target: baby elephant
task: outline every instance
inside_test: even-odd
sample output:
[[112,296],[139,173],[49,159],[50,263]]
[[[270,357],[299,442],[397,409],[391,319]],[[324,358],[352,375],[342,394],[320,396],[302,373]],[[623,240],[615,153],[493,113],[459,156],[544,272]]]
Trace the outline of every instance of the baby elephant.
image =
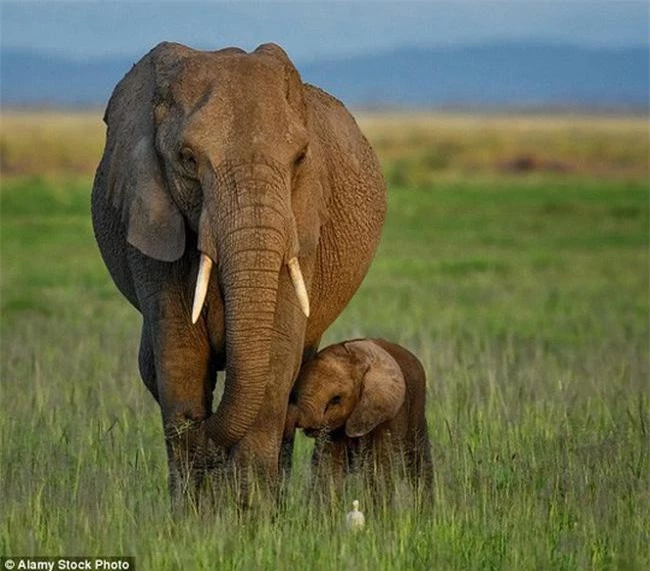
[[426,379],[422,365],[414,355],[401,346],[379,339],[361,339],[332,345],[322,350],[304,366],[294,388],[288,413],[285,437],[290,437],[296,428],[304,429],[305,435],[317,437],[312,462],[317,477],[333,479],[335,485],[341,485],[343,475],[360,470],[375,492],[377,485],[390,485],[392,474],[406,475],[414,486],[429,490],[432,478],[431,452],[425,416]]

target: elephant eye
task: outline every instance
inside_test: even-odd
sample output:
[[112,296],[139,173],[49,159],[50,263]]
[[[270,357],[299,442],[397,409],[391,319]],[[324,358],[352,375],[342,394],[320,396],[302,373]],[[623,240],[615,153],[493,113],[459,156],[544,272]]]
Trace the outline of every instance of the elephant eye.
[[307,154],[308,147],[306,145],[297,155],[295,159],[294,160],[294,166],[299,166],[304,160]]
[[183,147],[179,153],[179,160],[181,164],[188,174],[194,175],[197,171],[197,160],[192,150],[188,147]]
[[340,404],[341,402],[341,395],[335,395],[335,396],[331,398],[328,404],[328,408],[332,406],[336,406]]

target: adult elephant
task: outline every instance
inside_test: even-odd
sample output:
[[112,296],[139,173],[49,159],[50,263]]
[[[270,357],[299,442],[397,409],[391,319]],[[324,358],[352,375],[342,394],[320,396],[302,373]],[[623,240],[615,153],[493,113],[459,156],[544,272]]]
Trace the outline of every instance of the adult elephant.
[[[304,83],[282,48],[266,43],[249,54],[235,47],[213,52],[198,51],[175,43],[161,43],[138,62],[117,85],[106,109],[107,140],[93,186],[92,219],[101,254],[119,290],[143,315],[139,362],[141,377],[160,405],[166,437],[172,490],[184,489],[214,465],[215,451],[223,451],[236,467],[255,469],[268,482],[276,482],[288,396],[303,360],[316,351],[322,334],[345,307],[366,274],[377,246],[385,215],[385,187],[376,156],[343,104],[319,89]],[[223,396],[214,414],[211,406],[218,369],[227,371]]]

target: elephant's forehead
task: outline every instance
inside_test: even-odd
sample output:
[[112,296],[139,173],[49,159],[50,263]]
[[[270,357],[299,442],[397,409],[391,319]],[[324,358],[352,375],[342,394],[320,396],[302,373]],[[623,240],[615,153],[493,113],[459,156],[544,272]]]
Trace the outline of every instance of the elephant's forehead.
[[333,383],[337,381],[344,381],[348,379],[351,373],[350,368],[350,364],[341,359],[333,358],[324,357],[315,360],[312,367],[309,372],[309,376],[313,378],[315,382],[322,382]]
[[241,104],[247,102],[259,104],[284,94],[284,74],[281,67],[274,65],[266,59],[256,58],[246,54],[227,55],[203,53],[187,60],[184,64],[172,89],[176,99],[193,104],[220,96],[231,103],[234,99]]
[[[174,97],[181,102],[189,115],[185,125],[185,136],[188,141],[196,141],[199,146],[239,145],[243,148],[271,151],[281,156],[285,147],[301,147],[307,139],[307,134],[299,118],[287,103],[284,76],[277,67],[244,55],[224,57],[206,71],[205,67],[210,60],[203,56],[186,67],[174,88],[179,93]],[[217,131],[222,137],[213,138]],[[227,149],[220,149],[219,153],[226,153]]]

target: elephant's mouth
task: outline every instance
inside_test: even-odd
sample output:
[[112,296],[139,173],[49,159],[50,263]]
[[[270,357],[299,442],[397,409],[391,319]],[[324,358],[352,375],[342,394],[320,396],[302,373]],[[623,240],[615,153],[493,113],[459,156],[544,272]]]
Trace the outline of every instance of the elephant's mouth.
[[317,438],[321,433],[325,432],[325,428],[306,428],[302,430],[306,437],[313,438]]
[[334,427],[327,425],[323,425],[316,428],[306,428],[302,429],[306,437],[318,439],[336,440],[341,438],[345,436],[344,428],[340,427]]

